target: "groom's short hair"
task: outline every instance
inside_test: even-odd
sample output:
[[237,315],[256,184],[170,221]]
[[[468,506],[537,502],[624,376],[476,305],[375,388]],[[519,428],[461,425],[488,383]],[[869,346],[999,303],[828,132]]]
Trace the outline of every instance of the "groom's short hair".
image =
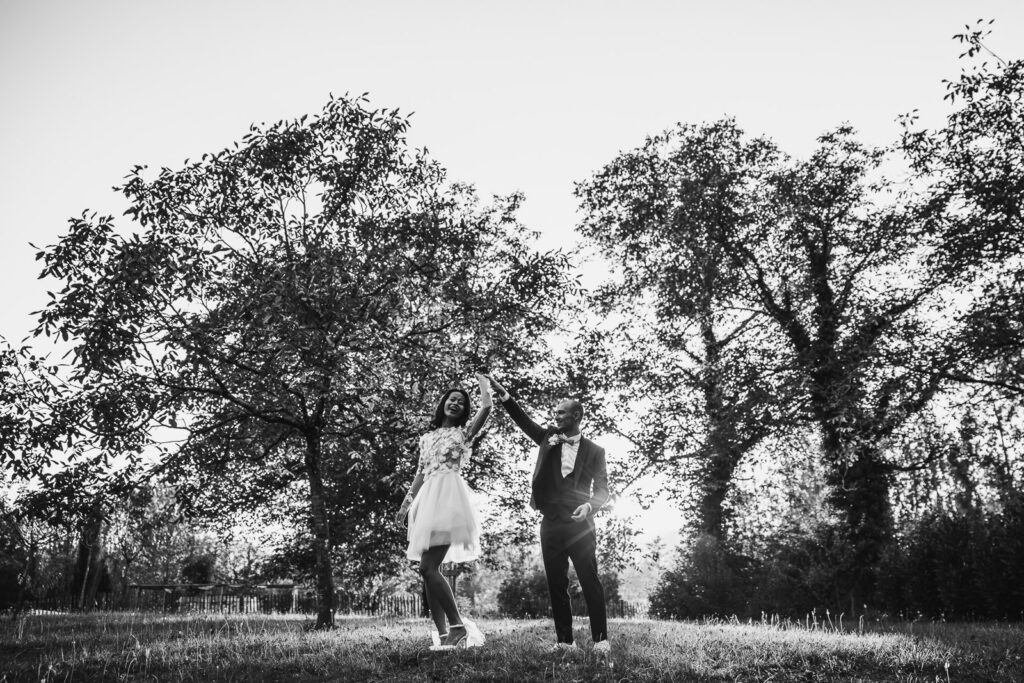
[[578,412],[580,416],[579,418],[581,421],[584,415],[584,410],[582,402],[578,399],[570,397],[565,399],[564,400],[570,404],[570,412],[574,413]]

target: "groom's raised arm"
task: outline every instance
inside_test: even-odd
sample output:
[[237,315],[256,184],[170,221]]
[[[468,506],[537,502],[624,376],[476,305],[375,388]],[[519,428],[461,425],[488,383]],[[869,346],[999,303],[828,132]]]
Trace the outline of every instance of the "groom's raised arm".
[[510,394],[507,393],[497,398],[505,407],[509,415],[518,427],[537,444],[540,445],[546,435],[548,430],[535,422],[528,416]]

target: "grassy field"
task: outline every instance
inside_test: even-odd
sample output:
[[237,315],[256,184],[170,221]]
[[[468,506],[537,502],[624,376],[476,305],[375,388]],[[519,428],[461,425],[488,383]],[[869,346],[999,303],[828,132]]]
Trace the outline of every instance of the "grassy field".
[[130,614],[6,616],[0,623],[0,683],[71,681],[316,681],[320,680],[429,681],[737,681],[1024,681],[1024,628],[1019,624],[913,624],[873,625],[860,634],[793,623],[762,624],[613,621],[609,628],[613,645],[611,663],[604,663],[593,656],[584,619],[577,622],[581,651],[563,655],[548,652],[553,634],[548,621],[491,620],[479,622],[489,641],[483,648],[447,653],[429,653],[428,621],[340,617],[336,631],[310,632],[310,618],[298,616],[173,616]]

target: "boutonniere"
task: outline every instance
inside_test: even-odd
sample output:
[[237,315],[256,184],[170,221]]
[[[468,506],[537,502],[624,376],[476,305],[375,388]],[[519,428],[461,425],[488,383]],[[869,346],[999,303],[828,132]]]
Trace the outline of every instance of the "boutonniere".
[[549,445],[554,446],[569,442],[571,440],[559,432],[551,435],[548,440]]

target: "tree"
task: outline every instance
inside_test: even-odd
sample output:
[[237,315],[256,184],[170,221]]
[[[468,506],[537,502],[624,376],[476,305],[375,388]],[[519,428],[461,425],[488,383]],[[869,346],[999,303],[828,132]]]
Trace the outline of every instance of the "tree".
[[207,558],[217,559],[216,544],[210,534],[200,527],[201,520],[188,517],[185,513],[188,508],[181,504],[175,491],[171,487],[139,484],[107,515],[106,548],[122,584],[122,593],[130,580],[139,583],[190,583],[210,582],[189,580],[186,575],[196,573],[189,565],[208,563]]
[[[109,514],[134,485],[133,473],[110,459],[125,445],[137,442],[134,434],[97,434],[93,418],[104,410],[104,400],[94,404],[92,386],[73,392],[57,366],[36,355],[27,347],[15,348],[0,339],[0,462],[23,489],[14,502],[11,515],[15,519],[77,536],[77,551],[71,584],[50,591],[59,593],[78,609],[89,609],[96,603],[98,592],[109,592],[110,582],[103,540]],[[37,536],[22,535],[25,564],[23,575],[31,580],[39,568],[39,546]]]
[[[873,594],[876,573],[893,533],[891,489],[903,474],[932,470],[949,459],[961,507],[974,500],[970,449],[903,444],[918,417],[949,384],[961,381],[1016,402],[1022,389],[1024,282],[1021,266],[1024,147],[1020,133],[1024,116],[1024,65],[989,55],[998,63],[982,65],[948,83],[947,100],[960,105],[937,131],[918,130],[912,115],[898,146],[876,150],[859,144],[847,126],[821,137],[817,151],[804,162],[787,159],[766,141],[746,139],[732,121],[678,127],[615,159],[578,189],[586,213],[582,229],[621,270],[621,279],[595,302],[630,322],[619,334],[628,357],[603,358],[599,341],[583,346],[579,356],[619,380],[609,404],[619,410],[630,396],[650,397],[655,409],[642,414],[639,453],[647,462],[661,458],[666,443],[674,453],[696,456],[702,439],[715,436],[713,402],[694,410],[701,385],[677,369],[678,361],[665,349],[678,339],[700,350],[715,340],[701,330],[701,319],[735,323],[721,314],[729,308],[751,311],[752,345],[740,337],[725,362],[740,379],[734,387],[757,386],[740,375],[745,366],[757,377],[768,377],[818,430],[832,506],[841,525],[809,539],[823,555],[783,546],[777,563],[802,569],[811,578],[793,585],[833,589],[854,609]],[[740,591],[733,575],[690,571],[690,579],[726,598]],[[969,28],[957,38],[968,45],[966,59],[983,57],[985,28]],[[737,406],[756,427],[757,408],[735,392],[724,391],[724,406]],[[910,180],[900,184],[882,174],[887,164],[910,165]],[[1003,458],[991,461],[995,481],[1013,482],[1004,448]],[[714,356],[690,353],[686,370],[715,368]],[[692,569],[713,556],[699,546],[681,562]],[[675,404],[665,385],[694,392]],[[1013,510],[1012,484],[994,487]],[[676,426],[660,412],[686,417]],[[658,465],[675,475],[671,459]]]
[[[605,415],[606,424],[629,441],[643,464],[634,477],[656,468],[665,475],[679,500],[692,500],[697,530],[722,542],[727,515],[724,504],[733,475],[744,454],[765,438],[786,407],[777,377],[785,368],[770,344],[764,344],[764,320],[742,300],[740,273],[731,267],[715,235],[736,232],[756,219],[744,196],[769,173],[779,153],[766,140],[745,140],[733,121],[726,120],[705,127],[681,126],[649,139],[641,148],[624,153],[576,188],[584,214],[579,231],[594,243],[618,271],[619,278],[600,289],[591,303],[603,315],[619,321],[608,330],[596,329],[575,353],[593,391],[604,395],[603,404],[630,405],[631,426],[621,426]],[[697,491],[690,496],[686,482]]]
[[180,444],[162,446],[163,469],[193,503],[215,513],[257,505],[271,493],[297,486],[305,492],[318,595],[318,628],[331,627],[334,584],[332,552],[339,526],[330,514],[332,481],[355,488],[350,517],[361,528],[384,528],[402,492],[407,444],[442,386],[469,375],[474,363],[498,358],[527,364],[542,351],[541,333],[551,325],[548,311],[567,291],[564,253],[539,254],[529,246],[530,234],[516,223],[517,195],[482,208],[470,187],[448,182],[441,166],[405,145],[406,120],[395,111],[370,110],[364,98],[332,98],[319,115],[252,128],[239,144],[148,180],[145,167],[135,167],[122,188],[137,232],[119,234],[112,218],[82,214],[57,244],[40,251],[44,276],[63,284],[40,315],[36,335],[58,335],[71,345],[74,384],[89,391],[93,423],[102,443],[118,437],[121,450],[136,455],[175,434]]
[[4,501],[0,499],[0,548],[3,552],[0,556],[0,609],[19,608],[23,600],[27,587],[27,581],[31,566],[32,557],[21,526]]
[[[0,388],[3,410],[0,420],[0,461],[10,473],[19,490],[7,515],[13,529],[44,526],[54,533],[77,535],[77,548],[75,564],[69,585],[50,587],[51,598],[56,593],[79,609],[89,609],[95,604],[98,592],[109,592],[110,578],[105,558],[103,538],[108,515],[131,485],[129,473],[112,464],[106,451],[96,448],[84,420],[88,410],[84,392],[76,397],[62,394],[58,369],[32,354],[25,348],[15,350],[5,344],[0,352]],[[39,569],[39,528],[33,528],[31,532],[14,534],[24,563],[21,572],[23,597],[32,592]]]
[[949,378],[1018,399],[1024,392],[1024,180],[1024,59],[1006,61],[990,51],[983,41],[990,35],[989,23],[981,20],[953,38],[968,47],[960,56],[974,65],[963,69],[958,79],[946,81],[946,100],[958,107],[948,116],[945,125],[934,130],[919,128],[916,113],[904,117],[902,144],[918,180],[928,188],[928,199],[920,213],[930,232],[940,237],[940,248],[934,256],[935,265],[955,277],[964,292],[978,291],[956,313],[965,333],[952,345]]
[[[902,462],[886,450],[886,442],[910,418],[926,406],[948,379],[954,341],[962,337],[963,325],[948,327],[933,314],[968,276],[964,268],[945,268],[937,257],[947,246],[929,218],[929,196],[913,184],[903,187],[881,174],[882,165],[895,154],[858,143],[851,128],[843,126],[820,137],[818,149],[805,161],[789,160],[764,141],[749,141],[730,123],[682,127],[675,132],[664,183],[684,204],[713,206],[721,190],[714,174],[705,173],[711,161],[735,156],[757,163],[747,183],[735,183],[727,206],[737,207],[744,220],[703,223],[719,271],[727,273],[729,305],[749,311],[770,335],[764,341],[774,350],[768,358],[787,360],[788,369],[780,375],[768,364],[757,375],[784,378],[799,408],[819,429],[832,506],[837,513],[848,557],[839,581],[854,610],[873,589],[876,564],[893,531],[889,492],[894,473],[923,464]],[[662,198],[655,192],[628,198],[641,208],[625,216],[605,218],[605,225],[629,225],[630,217],[657,215]],[[707,266],[697,252],[673,251],[674,266],[683,272],[700,273]],[[673,238],[650,230],[644,237],[656,250]],[[756,355],[745,353],[741,362],[762,364]]]

